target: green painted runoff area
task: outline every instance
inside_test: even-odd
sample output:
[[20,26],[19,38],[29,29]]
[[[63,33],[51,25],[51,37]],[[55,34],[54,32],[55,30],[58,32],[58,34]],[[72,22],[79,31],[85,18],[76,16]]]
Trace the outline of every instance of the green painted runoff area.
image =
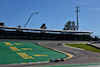
[[[96,65],[100,65],[100,63],[93,63],[91,64],[78,64],[66,65],[61,65],[49,66],[35,66],[38,67],[72,67],[85,66],[91,66]],[[31,65],[31,67],[32,67],[32,66]]]
[[90,46],[86,44],[64,44],[66,45],[78,48],[84,49],[90,51],[96,52],[100,53],[100,49],[98,49],[94,47]]
[[48,61],[52,59],[55,59],[59,57],[60,58],[64,58],[69,57],[61,53],[48,49],[35,44],[27,42],[12,42],[6,41],[8,42],[0,42],[0,64],[11,64],[22,63],[35,62],[39,62]]

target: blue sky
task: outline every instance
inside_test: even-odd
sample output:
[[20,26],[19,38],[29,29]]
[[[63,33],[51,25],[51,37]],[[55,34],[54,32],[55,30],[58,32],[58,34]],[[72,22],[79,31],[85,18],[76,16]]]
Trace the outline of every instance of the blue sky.
[[47,27],[47,29],[52,29],[61,30],[63,29],[65,24],[67,23],[65,22],[71,21],[75,21],[76,23],[76,11],[75,13],[76,8],[74,7],[79,6],[79,11],[80,9],[79,16],[79,30],[82,31],[93,31],[94,33],[94,35],[100,35],[99,29],[100,27],[100,0],[0,0],[0,22],[4,22],[5,24],[5,26],[18,27],[16,26],[21,25],[23,28],[25,24],[30,16],[33,12],[38,12],[38,14],[34,14],[27,25],[26,28],[34,28],[39,29],[42,24],[45,23]]

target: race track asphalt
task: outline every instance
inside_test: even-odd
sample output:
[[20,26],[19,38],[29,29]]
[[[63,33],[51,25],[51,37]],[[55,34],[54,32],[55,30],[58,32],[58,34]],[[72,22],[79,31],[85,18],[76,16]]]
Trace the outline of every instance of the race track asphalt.
[[68,47],[62,46],[64,45],[59,46],[57,45],[58,43],[62,44],[69,43],[77,43],[81,42],[82,43],[87,43],[84,41],[49,41],[45,40],[47,41],[41,40],[15,40],[11,39],[13,40],[9,39],[4,40],[6,39],[0,39],[0,41],[7,41],[22,42],[26,42],[35,43],[39,43],[40,45],[48,47],[52,49],[56,49],[73,55],[75,56],[70,59],[66,60],[62,62],[48,63],[43,63],[29,64],[21,64],[9,65],[11,64],[7,65],[0,65],[0,67],[2,66],[3,67],[26,67],[37,66],[41,66],[56,65],[62,65],[77,64],[83,64],[96,63],[100,63],[100,53],[93,52],[84,50],[76,49]]

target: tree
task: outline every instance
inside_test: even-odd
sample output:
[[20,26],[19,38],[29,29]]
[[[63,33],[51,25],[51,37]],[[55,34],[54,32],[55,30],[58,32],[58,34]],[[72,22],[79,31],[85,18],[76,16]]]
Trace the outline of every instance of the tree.
[[46,25],[45,24],[41,24],[43,25],[39,28],[42,29],[47,29]]
[[94,41],[95,39],[96,41],[100,38],[99,37],[95,35],[94,37]]
[[21,28],[21,25],[18,25],[19,28]]
[[[39,28],[42,29],[47,29],[46,25],[45,24],[41,24],[43,25]],[[41,33],[45,33],[43,30]]]
[[[0,22],[0,26],[5,26],[4,23],[5,22]],[[0,30],[4,30],[4,28],[0,28]]]
[[4,23],[5,22],[0,22],[0,26],[5,26]]
[[75,30],[76,29],[75,22],[74,21],[71,21],[67,22],[64,26],[63,30]]
[[23,32],[21,29],[20,31],[21,25],[16,26],[19,28],[15,31],[18,31]]

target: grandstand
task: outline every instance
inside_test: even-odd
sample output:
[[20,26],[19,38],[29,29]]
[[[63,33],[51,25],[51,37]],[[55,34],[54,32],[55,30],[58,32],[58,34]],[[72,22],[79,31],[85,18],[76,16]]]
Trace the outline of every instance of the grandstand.
[[4,38],[17,39],[26,39],[41,40],[90,40],[91,39],[91,35],[89,35],[94,33],[91,31],[82,31],[68,30],[55,30],[41,29],[32,29],[28,28],[14,27],[0,26],[0,38]]

